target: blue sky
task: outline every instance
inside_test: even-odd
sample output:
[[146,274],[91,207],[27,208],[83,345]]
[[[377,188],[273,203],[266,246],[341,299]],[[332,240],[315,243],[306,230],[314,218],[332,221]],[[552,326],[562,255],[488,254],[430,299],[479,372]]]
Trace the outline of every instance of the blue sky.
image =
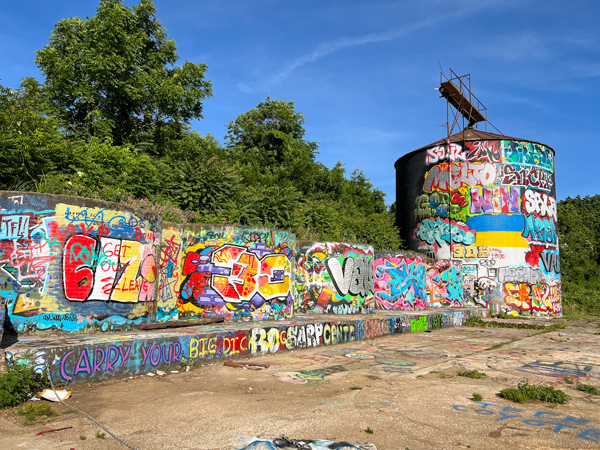
[[[473,91],[487,107],[489,120],[506,135],[542,142],[556,149],[557,198],[600,194],[600,155],[595,155],[600,135],[600,89],[600,2],[593,0],[558,1],[554,0],[329,0],[314,1],[234,0],[157,0],[157,16],[177,44],[181,60],[208,64],[207,78],[213,82],[215,96],[204,103],[204,119],[193,123],[194,129],[204,134],[210,133],[223,143],[227,123],[268,97],[294,102],[306,119],[307,139],[319,142],[319,160],[330,168],[338,161],[344,162],[348,173],[357,168],[363,169],[374,185],[385,192],[388,205],[395,200],[395,173],[393,163],[403,154],[445,137],[446,103],[433,88],[439,86],[439,60],[447,73],[449,66],[460,75],[470,73]],[[63,17],[94,15],[98,2],[85,0],[24,0],[4,3],[0,21],[0,84],[16,87],[24,75],[44,79],[34,63],[35,51],[46,45],[54,24]]]

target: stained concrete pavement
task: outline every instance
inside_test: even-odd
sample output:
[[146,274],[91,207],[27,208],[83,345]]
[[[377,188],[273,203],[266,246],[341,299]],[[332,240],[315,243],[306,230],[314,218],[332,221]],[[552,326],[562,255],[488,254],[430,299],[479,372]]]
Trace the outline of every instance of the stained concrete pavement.
[[[265,370],[249,370],[226,366],[219,362],[164,376],[144,376],[73,386],[72,404],[95,417],[137,449],[176,449],[230,450],[239,436],[278,436],[282,434],[296,438],[315,438],[374,443],[379,450],[458,449],[584,449],[600,447],[600,397],[575,390],[577,381],[600,387],[600,331],[597,321],[572,322],[563,330],[541,334],[535,330],[455,327],[424,333],[393,335],[335,346],[296,350],[252,358],[250,362],[269,365]],[[110,437],[96,438],[99,427],[77,413],[61,415],[47,424],[24,426],[20,417],[5,411],[0,418],[0,449],[114,449],[125,448]],[[535,401],[519,404],[500,398],[498,394],[504,387],[514,387],[526,378],[531,383],[547,383],[564,390],[572,399],[567,405],[551,405]],[[482,380],[457,376],[460,368],[476,369],[487,374]],[[34,436],[38,431],[69,426],[73,428],[42,436]],[[473,394],[481,394],[482,402],[472,401]]]

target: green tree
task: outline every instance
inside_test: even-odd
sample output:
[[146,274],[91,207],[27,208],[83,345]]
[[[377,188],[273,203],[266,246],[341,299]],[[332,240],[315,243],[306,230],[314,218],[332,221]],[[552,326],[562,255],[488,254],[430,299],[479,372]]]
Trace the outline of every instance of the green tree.
[[400,246],[400,239],[392,218],[385,205],[383,192],[375,188],[363,172],[357,169],[347,179],[341,162],[330,169],[315,160],[318,147],[317,143],[305,140],[304,118],[301,112],[296,111],[294,103],[268,98],[252,109],[239,115],[228,126],[225,148],[242,179],[245,188],[239,191],[237,214],[233,219],[252,225],[274,226],[291,229],[301,239],[362,242],[371,244],[381,250],[397,250]]
[[48,113],[50,108],[38,82],[31,78],[25,78],[18,89],[14,89],[0,86],[0,189],[27,190],[37,190],[41,179],[46,175],[65,167],[70,159],[69,143],[64,139],[60,132],[61,125],[57,118]]
[[268,97],[265,101],[258,104],[257,107],[239,115],[227,127],[226,148],[232,159],[243,167],[242,171],[246,180],[252,183],[259,182],[270,185],[276,184],[283,185],[295,184],[298,188],[306,178],[310,176],[310,172],[313,168],[318,146],[316,142],[307,141],[303,139],[305,132],[304,126],[305,120],[301,112],[295,111],[294,102],[275,100]]
[[202,117],[202,101],[212,95],[212,84],[203,78],[208,66],[185,61],[179,68],[174,66],[178,59],[175,42],[167,37],[166,31],[155,17],[156,10],[152,0],[142,0],[131,8],[122,5],[122,0],[101,0],[95,16],[84,20],[76,17],[60,20],[52,31],[49,44],[37,52],[36,63],[46,77],[45,86],[49,98],[64,121],[69,133],[79,136],[111,137],[114,145],[133,144],[149,141],[160,144],[170,137],[179,135],[190,120]]

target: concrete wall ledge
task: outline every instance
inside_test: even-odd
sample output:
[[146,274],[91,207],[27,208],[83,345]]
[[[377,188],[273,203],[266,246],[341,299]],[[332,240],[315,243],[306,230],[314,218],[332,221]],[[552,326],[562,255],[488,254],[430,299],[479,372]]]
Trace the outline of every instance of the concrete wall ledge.
[[33,363],[37,371],[43,372],[47,363],[54,381],[71,383],[97,381],[141,374],[174,366],[181,362],[192,365],[253,356],[281,351],[332,345],[394,334],[431,331],[451,326],[460,326],[472,315],[486,316],[489,311],[479,308],[437,308],[433,310],[417,311],[379,311],[366,315],[298,315],[289,320],[226,323],[166,330],[132,331],[125,333],[80,334],[53,336],[45,335],[20,336],[16,342],[7,344],[9,336],[5,336],[5,351],[8,364]]

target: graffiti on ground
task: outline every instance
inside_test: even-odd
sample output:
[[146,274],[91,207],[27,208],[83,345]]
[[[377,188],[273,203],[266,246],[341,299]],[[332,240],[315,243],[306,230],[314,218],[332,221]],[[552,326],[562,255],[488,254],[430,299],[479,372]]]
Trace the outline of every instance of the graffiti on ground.
[[474,402],[478,406],[452,405],[454,411],[473,413],[483,416],[488,416],[499,422],[510,420],[514,423],[521,422],[532,429],[545,430],[550,430],[556,433],[566,433],[575,434],[578,438],[588,440],[594,442],[600,442],[600,430],[593,428],[589,428],[591,424],[589,420],[581,418],[543,411],[538,411],[534,412],[512,407],[504,407],[490,403],[480,402]]

